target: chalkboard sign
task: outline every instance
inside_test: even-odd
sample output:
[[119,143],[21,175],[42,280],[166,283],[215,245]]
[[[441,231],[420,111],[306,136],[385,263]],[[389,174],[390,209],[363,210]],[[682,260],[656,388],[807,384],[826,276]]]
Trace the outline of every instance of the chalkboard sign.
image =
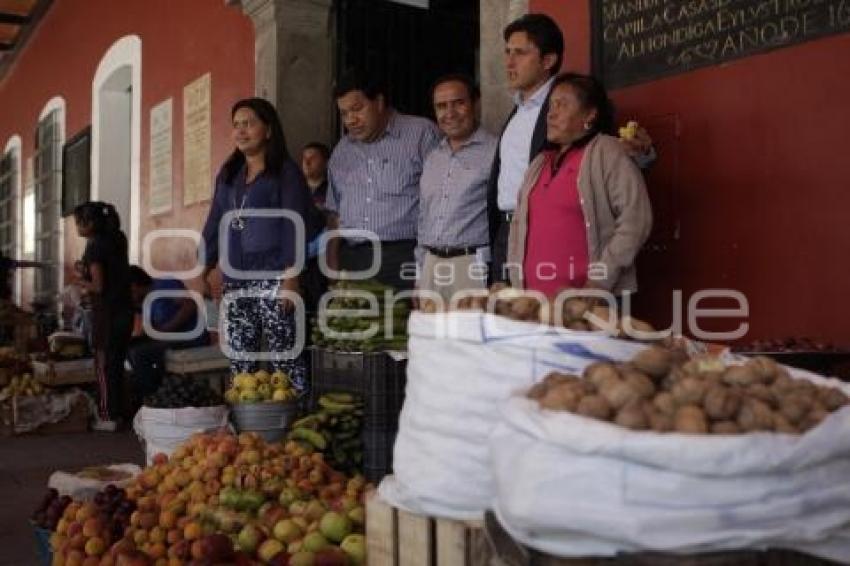
[[589,0],[591,4],[594,72],[601,77],[609,88],[616,88],[731,60],[829,35],[850,31],[850,0]]
[[91,127],[85,129],[66,142],[63,147],[62,154],[62,216],[71,215],[76,206],[90,200],[90,185]]

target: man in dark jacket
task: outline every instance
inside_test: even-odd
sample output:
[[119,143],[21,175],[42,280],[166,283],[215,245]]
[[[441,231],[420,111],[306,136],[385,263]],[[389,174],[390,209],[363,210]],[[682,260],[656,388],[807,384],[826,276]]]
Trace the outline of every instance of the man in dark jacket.
[[[509,88],[514,92],[515,106],[501,133],[498,150],[495,155],[488,186],[488,213],[491,249],[491,281],[506,281],[508,276],[503,272],[510,224],[516,205],[518,193],[529,164],[546,146],[546,120],[552,83],[561,66],[564,48],[563,36],[555,21],[543,14],[527,14],[508,25],[504,30],[506,74]],[[624,141],[640,167],[654,160],[651,140],[644,130],[640,129],[634,139]]]

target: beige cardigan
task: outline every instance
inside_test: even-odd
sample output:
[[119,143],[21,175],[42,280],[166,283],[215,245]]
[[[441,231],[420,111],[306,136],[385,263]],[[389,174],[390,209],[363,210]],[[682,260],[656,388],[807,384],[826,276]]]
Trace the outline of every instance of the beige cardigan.
[[[637,291],[637,283],[634,262],[636,255],[648,237],[652,226],[651,208],[642,174],[616,138],[601,133],[587,144],[578,173],[578,186],[581,204],[587,228],[587,238],[590,263],[588,273],[588,286],[607,290],[619,294],[625,291]],[[522,268],[524,262],[528,229],[528,205],[530,192],[537,182],[545,161],[545,154],[541,153],[529,166],[519,193],[517,209],[511,224],[508,246],[508,258],[511,285],[518,288],[524,288]],[[553,228],[553,237],[557,237],[557,232]]]

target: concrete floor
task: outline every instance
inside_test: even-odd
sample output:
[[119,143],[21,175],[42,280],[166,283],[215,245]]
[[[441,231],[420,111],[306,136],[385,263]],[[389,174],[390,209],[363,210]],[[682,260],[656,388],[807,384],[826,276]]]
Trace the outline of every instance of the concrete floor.
[[144,455],[137,437],[131,433],[100,433],[90,432],[81,434],[49,435],[28,435],[0,438],[0,566],[38,566],[34,536],[28,518],[45,493],[49,476],[56,470],[75,471],[85,466],[127,462],[143,465]]

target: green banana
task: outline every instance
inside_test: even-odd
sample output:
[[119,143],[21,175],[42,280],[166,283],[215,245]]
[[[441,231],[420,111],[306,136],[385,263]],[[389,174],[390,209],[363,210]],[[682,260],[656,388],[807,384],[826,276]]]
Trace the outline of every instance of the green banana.
[[327,449],[327,439],[320,433],[314,430],[306,428],[295,428],[290,433],[290,438],[298,440],[304,440],[308,442],[317,449],[322,450]]

